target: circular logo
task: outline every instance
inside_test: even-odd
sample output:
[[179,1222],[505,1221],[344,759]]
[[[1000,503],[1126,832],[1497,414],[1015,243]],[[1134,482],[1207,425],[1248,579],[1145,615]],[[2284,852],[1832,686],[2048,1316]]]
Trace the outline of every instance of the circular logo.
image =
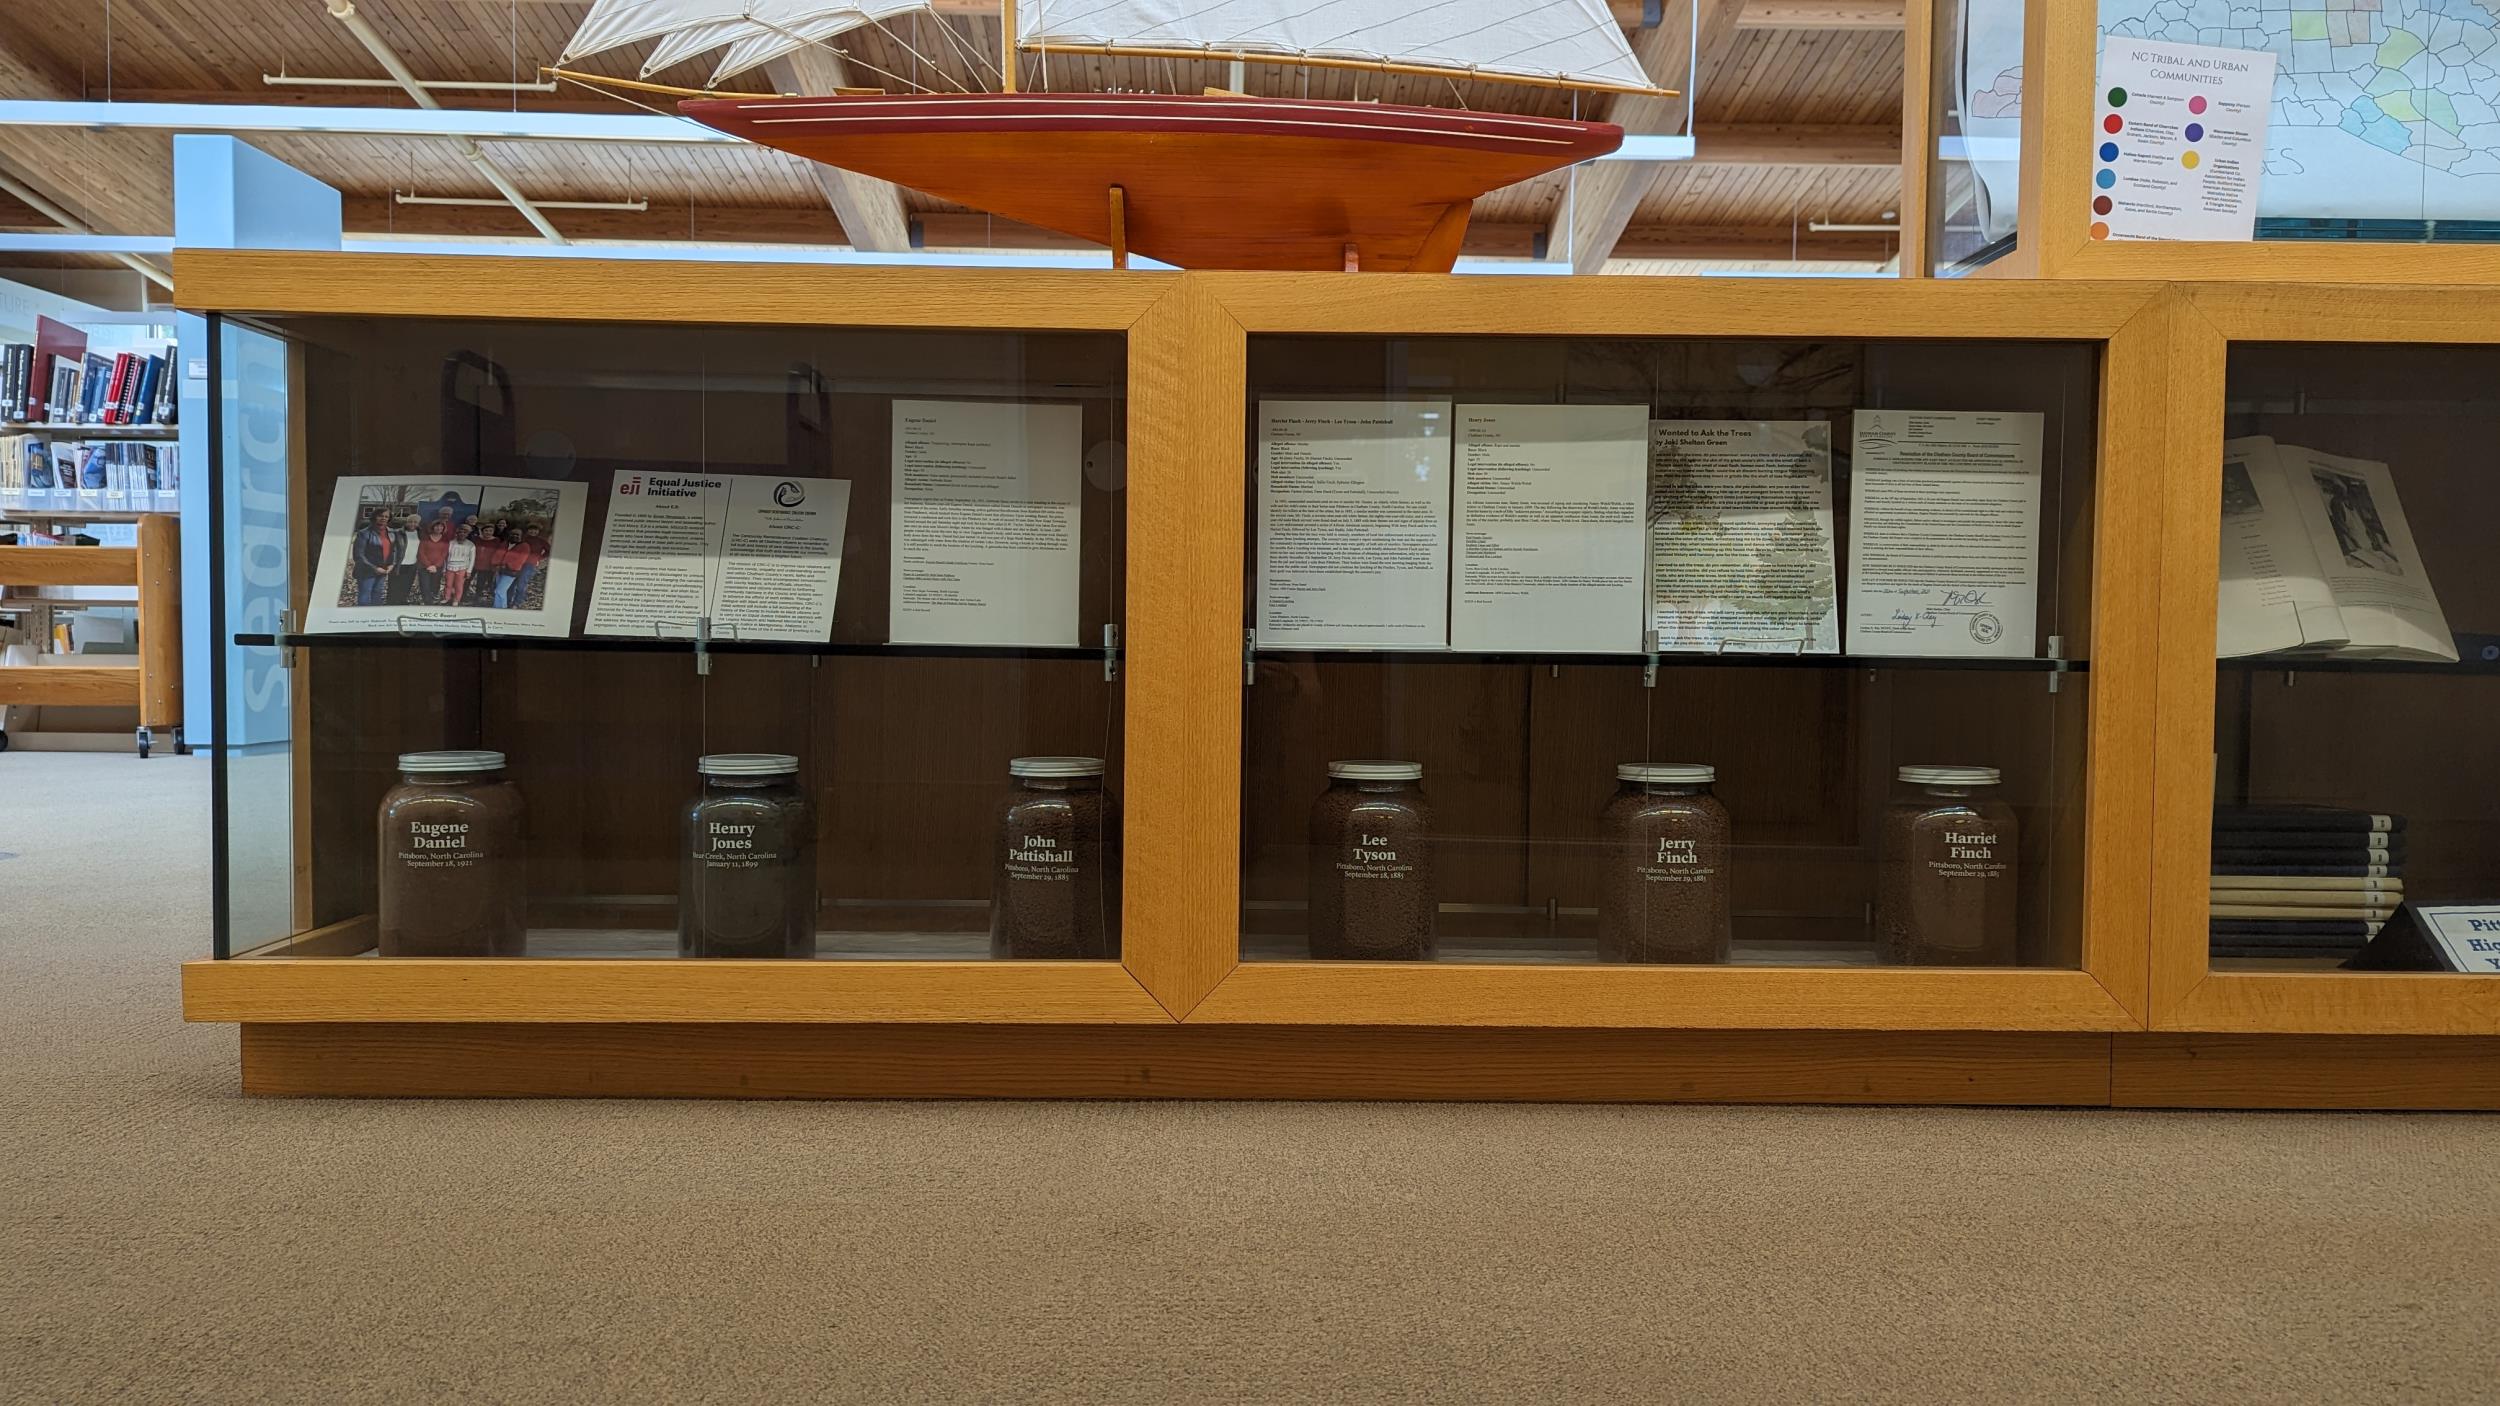
[[794,481],[779,482],[773,492],[774,501],[780,506],[787,508],[801,505],[805,500],[805,491],[799,483]]
[[2003,635],[2003,626],[1995,615],[1985,612],[1973,616],[1969,630],[1974,641],[1983,645],[1996,643]]

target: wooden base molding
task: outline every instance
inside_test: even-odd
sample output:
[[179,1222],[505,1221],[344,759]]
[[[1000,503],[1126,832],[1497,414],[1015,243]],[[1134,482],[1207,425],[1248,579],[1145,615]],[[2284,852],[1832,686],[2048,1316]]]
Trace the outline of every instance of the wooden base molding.
[[2500,1109],[2500,1039],[2351,1036],[2287,1036],[2148,1033],[2118,1039],[2112,1071],[2113,1101],[2121,1106],[2191,1108],[2474,1110]]
[[1698,1032],[1112,1027],[665,1025],[245,1024],[242,1028],[243,1090],[269,1095],[498,1097],[965,1098],[1189,1098],[2086,1105],[2109,1101],[2109,1036],[1818,1032]]

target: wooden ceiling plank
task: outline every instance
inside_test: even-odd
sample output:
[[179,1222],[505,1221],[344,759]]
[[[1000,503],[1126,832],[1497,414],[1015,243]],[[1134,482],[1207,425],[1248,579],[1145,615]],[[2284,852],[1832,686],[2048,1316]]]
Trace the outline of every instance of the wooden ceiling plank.
[[[855,250],[896,253],[910,248],[909,230],[899,190],[892,183],[846,170],[811,162],[807,172],[837,215]],[[851,84],[848,68],[839,57],[820,47],[808,47],[765,66],[766,75],[776,87],[798,92],[826,93]]]

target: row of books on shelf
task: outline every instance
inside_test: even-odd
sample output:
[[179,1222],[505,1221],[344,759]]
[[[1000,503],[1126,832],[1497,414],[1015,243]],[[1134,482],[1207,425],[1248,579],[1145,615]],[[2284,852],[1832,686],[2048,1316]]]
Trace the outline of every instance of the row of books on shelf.
[[23,433],[0,435],[0,511],[57,512],[84,511],[117,512],[175,511],[179,506],[180,450],[175,443],[120,440],[81,441]]
[[2210,899],[2210,951],[2214,957],[2299,957],[2350,960],[2375,937],[2403,904],[2407,832],[2404,815],[2312,806],[2221,806],[2215,811]]
[[177,348],[169,343],[155,351],[135,350],[109,353],[89,351],[84,334],[46,317],[38,320],[37,341],[0,344],[0,420],[59,425],[133,426],[174,424],[177,414]]

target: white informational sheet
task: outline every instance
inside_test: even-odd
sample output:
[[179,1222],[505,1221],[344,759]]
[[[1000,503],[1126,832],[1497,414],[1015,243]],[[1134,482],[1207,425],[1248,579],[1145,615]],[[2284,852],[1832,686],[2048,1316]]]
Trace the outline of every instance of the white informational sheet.
[[2295,649],[2315,649],[2345,644],[2351,639],[2311,542],[2308,525],[2271,437],[2255,436],[2226,441],[2223,451],[2217,613],[2217,657],[2230,658]]
[[2276,62],[2274,53],[2112,35],[2103,44],[2093,150],[2093,239],[2246,241],[2252,238],[2266,161],[2267,133]]
[[2396,658],[2456,662],[2455,643],[2431,585],[2386,464],[2277,443],[2274,450],[2307,526],[2326,588],[2331,593],[2350,641],[2335,652],[2352,657]]
[[345,477],[336,481],[304,628],[316,634],[405,632],[561,637],[570,635],[575,576],[588,488],[570,482],[444,476],[423,478]]
[[890,608],[889,638],[896,643],[1072,647],[1080,643],[1081,413],[1075,405],[991,401],[897,400],[893,407]]
[[585,633],[604,635],[683,637],[696,633],[698,619],[709,618],[711,635],[721,639],[820,642],[830,639],[851,485],[845,481],[767,476],[619,473],[611,491]]
[[1837,653],[1840,648],[1829,424],[1821,421],[1652,421],[1649,472],[1649,623],[1663,651],[1762,651]]
[[1257,644],[1269,648],[1443,649],[1449,644],[1451,406],[1446,400],[1354,402],[1262,400],[1259,407],[1257,590]]
[[1852,653],[1897,656],[2031,657],[2035,655],[2043,420],[2038,413],[1871,410],[1854,411],[1848,646]]
[[1648,410],[1642,405],[1461,405],[1457,409],[1451,647],[1466,652],[1639,653],[1642,645],[1644,558],[1643,505],[1648,453]]

